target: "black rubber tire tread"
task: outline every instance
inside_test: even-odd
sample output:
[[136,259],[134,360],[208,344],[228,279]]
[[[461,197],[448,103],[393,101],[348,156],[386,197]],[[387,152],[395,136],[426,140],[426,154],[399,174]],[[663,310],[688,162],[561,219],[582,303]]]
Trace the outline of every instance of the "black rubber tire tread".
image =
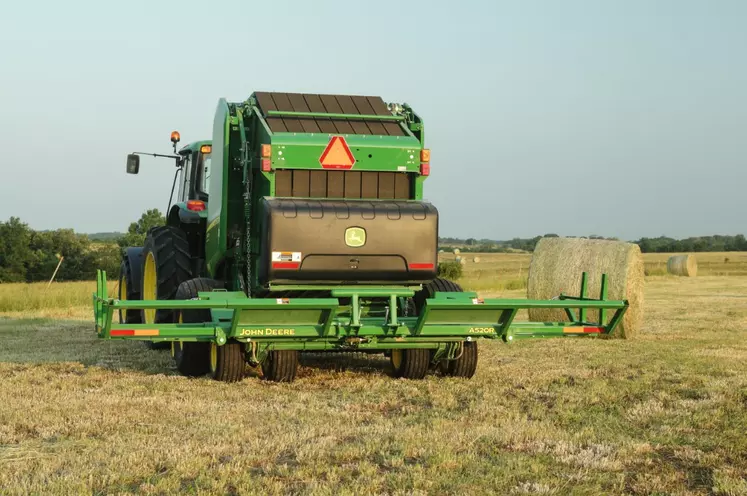
[[246,364],[243,347],[241,343],[234,341],[228,341],[225,345],[217,346],[217,363],[216,370],[211,372],[213,379],[223,382],[237,382],[243,380],[245,371]]
[[418,312],[418,313],[422,310],[426,299],[434,297],[436,292],[464,292],[460,285],[450,280],[439,278],[437,278],[423,286],[421,290],[415,293],[413,297],[413,301]]
[[395,368],[392,360],[395,376],[401,378],[419,380],[424,378],[429,370],[431,359],[431,352],[427,349],[404,349],[401,366],[399,368]]
[[[177,289],[182,282],[191,279],[191,260],[188,241],[184,231],[172,226],[161,226],[150,230],[145,240],[143,250],[143,264],[145,264],[148,253],[153,253],[156,269],[157,288],[156,292],[159,300],[169,300],[174,299]],[[177,313],[173,310],[157,310],[155,317],[155,323],[172,323],[177,321]],[[141,297],[145,294],[142,288],[145,279],[144,275],[141,284]],[[144,312],[141,320],[145,322]]]
[[447,362],[446,375],[454,377],[467,378],[472,378],[476,371],[478,360],[478,347],[477,342],[471,341],[466,341],[461,344],[463,346],[461,355],[455,360]]
[[[182,342],[180,351],[176,351],[174,358],[177,369],[181,374],[190,377],[196,377],[205,375],[210,372],[210,344],[202,342]],[[209,292],[216,288],[222,288],[224,283],[208,278],[196,278],[185,281],[179,285],[175,294],[175,300],[188,300],[197,297],[199,292]],[[205,309],[197,310],[180,310],[183,323],[204,323],[212,320],[210,311]]]
[[294,350],[274,350],[269,352],[267,357],[262,364],[263,377],[267,380],[275,382],[293,382],[295,378],[298,367],[299,357],[298,351]]
[[[122,279],[126,280],[127,293],[124,298],[129,301],[134,300],[140,300],[140,287],[134,288],[134,283],[130,267],[129,258],[124,256],[120,266],[120,270],[118,295],[119,299],[122,299],[121,288]],[[119,309],[120,322],[136,324],[142,323],[142,315],[140,310],[128,310],[124,311],[126,320],[122,321],[123,311]]]

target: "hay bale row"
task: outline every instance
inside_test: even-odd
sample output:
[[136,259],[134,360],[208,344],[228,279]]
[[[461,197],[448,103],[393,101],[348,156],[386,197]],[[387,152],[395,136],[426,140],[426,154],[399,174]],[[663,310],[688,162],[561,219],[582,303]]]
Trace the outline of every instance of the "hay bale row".
[[679,255],[670,257],[667,262],[667,272],[672,275],[691,277],[696,277],[698,268],[695,256],[691,254],[686,254],[684,255]]
[[[585,270],[588,274],[587,297],[599,298],[601,279],[603,273],[607,274],[607,299],[627,299],[630,305],[621,324],[616,329],[613,337],[630,338],[638,332],[642,324],[643,304],[644,265],[642,255],[638,245],[623,242],[574,238],[543,238],[538,243],[534,251],[529,270],[527,295],[531,299],[550,299],[562,293],[575,296],[580,294],[581,275]],[[533,309],[528,312],[531,321],[567,321],[564,310],[541,309]],[[595,321],[599,319],[598,311],[587,312],[587,320]],[[613,312],[608,312],[609,319]]]

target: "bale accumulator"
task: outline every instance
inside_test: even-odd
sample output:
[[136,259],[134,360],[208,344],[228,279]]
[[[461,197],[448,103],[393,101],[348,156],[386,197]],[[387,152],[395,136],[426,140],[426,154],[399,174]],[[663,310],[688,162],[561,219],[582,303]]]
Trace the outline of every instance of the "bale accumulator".
[[[621,324],[612,336],[626,339],[635,335],[641,327],[643,312],[643,302],[644,266],[640,248],[634,244],[616,241],[581,239],[577,238],[543,238],[537,244],[530,264],[527,293],[529,299],[545,299],[554,298],[562,294],[579,294],[581,282],[578,273],[587,272],[589,276],[587,294],[592,297],[599,297],[602,274],[607,274],[608,281],[607,296],[612,299],[627,299],[630,305]],[[529,309],[529,319],[535,321],[561,321],[567,318],[563,310],[547,309]],[[599,316],[598,311],[589,311],[588,318],[596,321]]]
[[667,273],[675,275],[689,277],[696,277],[698,268],[695,256],[690,254],[671,256],[667,262]]

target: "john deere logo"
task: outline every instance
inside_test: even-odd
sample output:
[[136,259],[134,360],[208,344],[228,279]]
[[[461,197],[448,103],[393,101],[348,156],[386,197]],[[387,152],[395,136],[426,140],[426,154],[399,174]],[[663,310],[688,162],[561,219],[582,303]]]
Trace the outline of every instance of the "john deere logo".
[[345,241],[347,246],[354,247],[360,247],[364,245],[366,241],[366,232],[363,228],[357,227],[351,227],[346,229],[345,234]]

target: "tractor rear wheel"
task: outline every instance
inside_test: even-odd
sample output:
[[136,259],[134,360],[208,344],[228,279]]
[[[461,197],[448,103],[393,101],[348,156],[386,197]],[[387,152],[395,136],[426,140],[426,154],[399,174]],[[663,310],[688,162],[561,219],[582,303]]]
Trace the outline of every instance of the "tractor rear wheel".
[[[120,269],[118,291],[118,297],[120,301],[136,300],[140,300],[140,288],[136,286],[135,281],[133,281],[132,272],[130,267],[128,258],[125,257],[121,264]],[[119,310],[119,319],[120,323],[126,323],[137,324],[142,322],[141,310]]]
[[[204,342],[189,342],[175,341],[171,343],[172,356],[175,360],[178,371],[183,375],[190,377],[202,376],[210,372],[210,343]],[[221,282],[206,278],[197,278],[188,280],[180,284],[175,295],[175,300],[189,300],[198,297],[198,292],[208,292],[224,286]],[[178,318],[179,323],[203,323],[212,321],[212,317],[209,309],[198,309],[194,310],[180,310]]]
[[[146,237],[143,248],[143,272],[140,295],[143,300],[169,300],[174,299],[177,289],[181,283],[191,278],[191,260],[188,241],[183,231],[172,226],[163,226],[151,229]],[[173,323],[177,321],[177,312],[170,310],[141,310],[142,323]],[[163,348],[162,344],[146,343],[152,348]]]
[[292,382],[295,378],[298,366],[299,358],[299,353],[295,350],[273,350],[268,353],[266,358],[262,364],[263,375],[265,379],[275,382]]
[[472,341],[466,341],[462,343],[461,353],[455,360],[443,361],[441,369],[444,374],[451,377],[470,378],[475,374],[478,361],[478,347],[476,342]]
[[220,347],[217,343],[210,343],[209,354],[209,366],[212,378],[223,382],[237,382],[243,380],[246,366],[244,349],[241,343],[234,341],[229,341]]
[[392,349],[390,359],[396,377],[410,379],[422,379],[427,375],[431,360],[431,353],[429,349]]

